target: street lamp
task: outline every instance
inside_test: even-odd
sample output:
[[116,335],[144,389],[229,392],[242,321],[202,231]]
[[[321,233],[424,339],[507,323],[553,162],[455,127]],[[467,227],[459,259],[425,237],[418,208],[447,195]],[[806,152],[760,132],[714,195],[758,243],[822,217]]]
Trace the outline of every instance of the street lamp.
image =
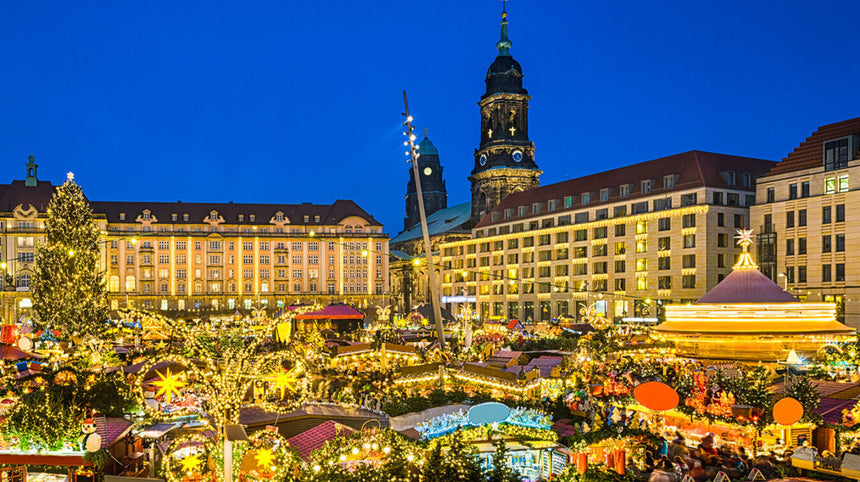
[[783,289],[784,291],[788,291],[787,288],[787,275],[784,273],[779,273],[778,276],[778,278],[782,278],[784,280],[783,283]]

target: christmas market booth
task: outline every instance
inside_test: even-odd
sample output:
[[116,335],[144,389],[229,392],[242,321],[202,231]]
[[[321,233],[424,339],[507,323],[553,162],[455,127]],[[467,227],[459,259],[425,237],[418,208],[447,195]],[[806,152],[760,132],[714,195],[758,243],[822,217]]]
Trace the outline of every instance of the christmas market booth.
[[333,304],[319,310],[304,312],[295,316],[296,330],[301,331],[309,329],[325,330],[332,334],[332,337],[353,332],[361,328],[365,315],[351,306],[347,305]]
[[751,230],[740,231],[739,244],[744,250],[730,274],[714,288],[694,303],[686,305],[667,305],[665,313],[666,321],[656,327],[655,334],[659,339],[671,341],[677,347],[679,356],[703,359],[722,359],[769,362],[786,359],[791,350],[811,358],[826,345],[853,340],[857,332],[836,320],[836,305],[832,303],[809,303],[798,300],[759,271],[748,251],[751,242]]
[[518,471],[524,481],[543,480],[559,475],[570,463],[570,453],[569,449],[558,442],[558,435],[552,430],[550,417],[539,411],[523,407],[511,408],[499,402],[488,402],[463,410],[438,416],[420,423],[415,428],[424,440],[433,440],[445,444],[452,437],[459,437],[476,448],[481,464],[486,470],[492,468],[499,440],[504,440],[507,450],[506,465]]

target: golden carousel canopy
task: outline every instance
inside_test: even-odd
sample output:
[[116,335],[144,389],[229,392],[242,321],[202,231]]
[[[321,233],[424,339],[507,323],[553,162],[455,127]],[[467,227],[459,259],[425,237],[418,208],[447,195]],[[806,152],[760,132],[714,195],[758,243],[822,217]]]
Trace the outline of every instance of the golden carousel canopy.
[[681,352],[691,356],[761,360],[784,359],[791,349],[806,352],[815,352],[826,343],[852,339],[855,331],[836,320],[836,305],[832,303],[809,303],[800,301],[759,271],[747,250],[751,244],[752,230],[741,230],[738,237],[743,253],[731,273],[714,288],[694,303],[686,305],[669,305],[666,309],[666,321],[656,327],[655,332],[658,337],[676,342]]

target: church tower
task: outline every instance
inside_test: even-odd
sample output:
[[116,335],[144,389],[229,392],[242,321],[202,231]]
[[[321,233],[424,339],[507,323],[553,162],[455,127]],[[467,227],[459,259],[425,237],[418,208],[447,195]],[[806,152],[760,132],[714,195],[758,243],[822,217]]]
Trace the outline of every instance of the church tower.
[[507,13],[502,11],[501,37],[496,46],[500,52],[486,73],[486,91],[479,103],[481,114],[481,132],[479,148],[474,151],[475,163],[470,176],[472,200],[471,220],[473,225],[494,208],[509,194],[538,187],[541,172],[534,161],[534,146],[528,135],[528,102],[531,98],[522,86],[522,70],[520,65],[509,53],[511,43],[507,35],[508,26]]
[[[427,132],[425,128],[424,138],[418,146],[418,165],[426,215],[429,217],[434,212],[447,208],[447,194],[445,182],[443,178],[443,169],[440,163],[438,151],[433,144],[427,137]],[[411,165],[409,171],[409,179],[407,184],[406,205],[406,215],[404,219],[404,231],[420,223],[417,191]]]

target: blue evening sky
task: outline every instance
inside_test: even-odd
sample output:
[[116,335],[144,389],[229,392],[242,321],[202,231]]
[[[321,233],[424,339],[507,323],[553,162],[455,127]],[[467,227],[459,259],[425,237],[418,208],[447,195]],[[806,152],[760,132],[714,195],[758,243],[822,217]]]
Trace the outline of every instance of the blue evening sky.
[[[401,142],[402,89],[406,89],[419,132],[427,125],[443,161],[451,205],[470,199],[467,177],[479,139],[477,102],[483,92],[485,71],[496,55],[500,0],[374,1],[91,1],[5,1],[0,5],[0,183],[23,178],[27,154],[35,153],[41,178],[60,183],[71,169],[91,200],[329,203],[339,198],[352,199],[384,223],[392,236],[401,230],[408,170]],[[513,55],[523,65],[525,86],[532,96],[529,126],[544,184],[693,149],[780,160],[820,125],[860,116],[857,27],[860,5],[856,0],[817,2],[789,0],[703,2],[621,0],[613,2],[511,1],[508,6]]]

